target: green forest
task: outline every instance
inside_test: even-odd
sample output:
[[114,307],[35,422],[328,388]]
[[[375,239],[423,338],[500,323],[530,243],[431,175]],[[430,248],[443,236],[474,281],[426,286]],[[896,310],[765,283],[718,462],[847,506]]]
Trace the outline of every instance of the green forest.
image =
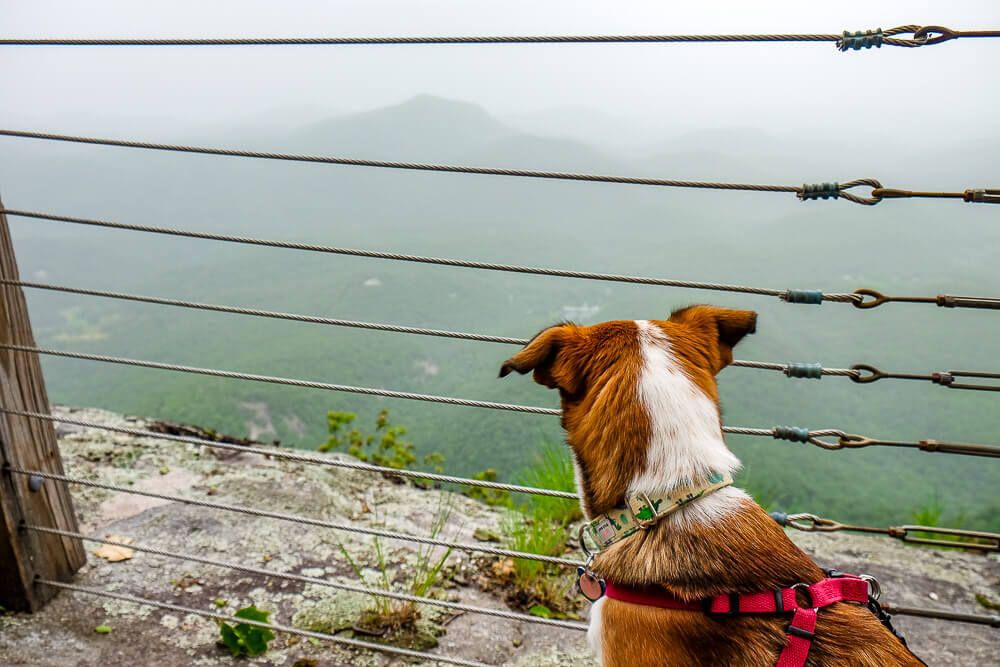
[[[769,287],[849,291],[863,286],[903,295],[1000,294],[997,214],[955,203],[886,202],[870,209],[845,202],[799,202],[787,194],[693,192],[642,187],[414,173],[73,147],[13,145],[0,159],[6,206],[139,223],[429,255]],[[10,217],[23,279],[349,319],[525,337],[558,320],[659,319],[675,307],[702,302],[757,310],[759,331],[737,347],[737,358],[843,367],[861,362],[896,371],[1000,370],[996,313],[897,303],[866,312],[846,304],[796,305],[766,297],[518,275],[249,247],[69,226]],[[522,377],[496,378],[498,368],[515,347],[207,313],[27,290],[35,333],[42,346],[344,384],[554,407],[558,397]],[[52,401],[194,424],[311,450],[325,442],[329,410],[356,412],[366,424],[387,407],[421,453],[440,452],[450,473],[468,474],[494,467],[507,480],[534,464],[543,444],[562,441],[557,418],[301,389],[45,357],[44,365]],[[820,166],[761,134],[728,153],[727,142],[700,135],[638,155],[610,155],[583,142],[530,135],[511,129],[477,106],[422,96],[395,107],[338,117],[271,136],[227,135],[217,143],[382,158],[645,175],[796,183],[802,174],[858,174],[857,155],[835,155]],[[919,509],[940,503],[944,524],[1000,529],[999,466],[985,459],[885,448],[835,452],[765,438],[729,437],[729,443],[745,464],[741,480],[771,509],[812,512],[842,521],[907,524]],[[726,425],[768,428],[778,424],[829,428],[889,439],[933,439],[999,444],[997,394],[952,390],[926,383],[886,380],[862,386],[840,377],[800,381],[772,371],[730,368],[719,376]],[[906,182],[967,182],[966,173],[987,173],[992,148],[965,146],[944,155]],[[860,168],[884,172],[889,163],[902,182],[912,166],[866,155]]]

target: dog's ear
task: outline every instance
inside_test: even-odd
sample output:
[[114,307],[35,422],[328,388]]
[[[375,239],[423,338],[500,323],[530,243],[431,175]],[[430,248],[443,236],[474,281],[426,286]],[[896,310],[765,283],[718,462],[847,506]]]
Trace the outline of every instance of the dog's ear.
[[670,317],[670,321],[687,326],[705,336],[717,345],[718,355],[713,371],[717,373],[734,361],[732,350],[746,335],[756,332],[757,313],[753,311],[723,308],[703,305],[689,307],[673,312]]
[[561,324],[546,329],[539,333],[520,351],[502,364],[499,375],[505,378],[512,370],[522,374],[532,371],[535,382],[550,388],[558,388],[563,394],[576,395],[583,387],[583,375],[579,357],[574,345],[580,338],[579,328],[572,324]]

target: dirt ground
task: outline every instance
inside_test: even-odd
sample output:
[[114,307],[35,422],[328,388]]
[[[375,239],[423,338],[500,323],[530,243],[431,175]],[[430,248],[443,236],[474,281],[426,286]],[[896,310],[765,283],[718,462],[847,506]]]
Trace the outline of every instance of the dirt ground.
[[[245,454],[219,457],[189,445],[62,426],[59,434],[68,475],[140,489],[200,498],[426,535],[443,492],[421,490],[371,475],[323,466],[307,466]],[[0,615],[0,665],[42,667],[272,665],[284,667],[383,666],[421,663],[280,634],[262,657],[235,660],[217,644],[218,628],[213,620],[65,590],[40,613]],[[370,538],[319,528],[75,486],[74,500],[85,533],[129,537],[140,545],[336,581],[357,582],[357,575],[342,555],[342,547],[364,568],[373,567]],[[87,544],[89,563],[77,576],[76,584],[226,614],[251,603],[272,612],[271,621],[301,627],[345,628],[370,599],[317,585],[286,581],[139,552],[120,562],[109,562],[93,554],[99,543]],[[909,547],[888,539],[850,535],[792,533],[791,537],[824,566],[876,575],[882,583],[884,598],[898,605],[939,608],[983,615],[995,614],[976,601],[976,594],[1000,602],[1000,559],[952,551]],[[444,633],[431,653],[518,667],[593,666],[582,632],[471,614],[448,615],[427,613]],[[998,628],[899,616],[895,624],[908,638],[911,648],[930,665],[996,665],[1000,639]],[[503,514],[463,496],[450,495],[455,505],[445,535],[469,543],[476,528],[496,530]],[[488,608],[507,608],[499,597],[458,579],[446,592],[449,599]],[[393,575],[413,566],[412,544],[384,542]],[[101,411],[79,410],[72,417],[141,429],[144,422]],[[459,572],[476,567],[468,555],[453,553],[449,560]],[[95,632],[97,626],[110,626],[108,634]]]

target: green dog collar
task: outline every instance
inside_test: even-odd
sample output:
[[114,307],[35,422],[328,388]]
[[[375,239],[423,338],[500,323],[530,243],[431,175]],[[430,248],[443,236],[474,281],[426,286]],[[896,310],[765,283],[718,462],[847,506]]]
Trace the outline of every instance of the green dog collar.
[[637,493],[626,496],[624,506],[599,516],[583,526],[581,537],[586,533],[597,547],[596,551],[599,552],[641,530],[647,529],[661,519],[698,499],[731,485],[734,479],[727,473],[714,473],[702,484],[684,483],[664,492],[651,494]]

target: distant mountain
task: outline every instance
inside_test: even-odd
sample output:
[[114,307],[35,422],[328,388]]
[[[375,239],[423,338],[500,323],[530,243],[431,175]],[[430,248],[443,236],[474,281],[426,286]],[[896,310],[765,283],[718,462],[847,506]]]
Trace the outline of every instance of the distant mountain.
[[427,95],[421,95],[399,104],[374,110],[340,116],[306,126],[287,136],[287,147],[294,150],[307,150],[312,153],[330,153],[379,159],[401,159],[430,162],[454,159],[470,150],[513,136],[517,132],[499,121],[481,107],[474,104]]

